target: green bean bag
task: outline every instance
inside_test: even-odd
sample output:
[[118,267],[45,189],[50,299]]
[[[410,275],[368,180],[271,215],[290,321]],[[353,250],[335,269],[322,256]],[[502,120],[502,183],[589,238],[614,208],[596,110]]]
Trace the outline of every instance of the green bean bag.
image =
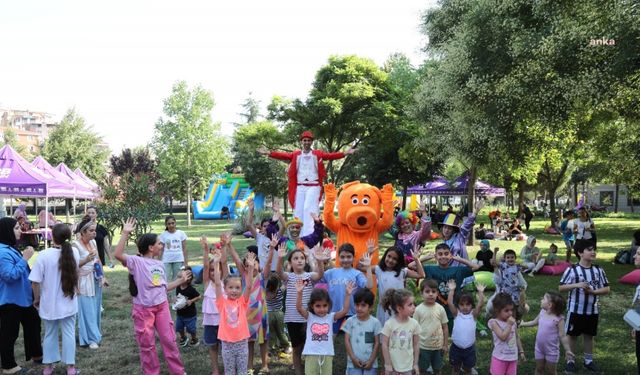
[[[495,290],[495,284],[493,278],[494,274],[492,272],[484,271],[474,272],[475,281],[483,284],[486,286],[485,290]],[[464,289],[468,291],[475,291],[475,284],[467,284]]]

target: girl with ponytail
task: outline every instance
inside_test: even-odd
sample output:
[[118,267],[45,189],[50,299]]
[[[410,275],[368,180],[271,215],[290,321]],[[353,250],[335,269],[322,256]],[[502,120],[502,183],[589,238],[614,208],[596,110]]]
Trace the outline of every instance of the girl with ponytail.
[[132,317],[134,321],[135,337],[140,350],[140,361],[143,374],[160,374],[160,365],[156,348],[155,338],[157,333],[165,358],[170,375],[185,375],[184,368],[177,345],[175,332],[167,298],[167,292],[186,282],[191,275],[190,271],[182,271],[176,280],[167,283],[163,262],[155,259],[162,250],[162,243],[156,234],[148,233],[141,236],[138,240],[137,245],[139,256],[130,256],[124,253],[126,243],[136,224],[135,219],[129,218],[123,225],[120,240],[116,247],[114,257],[128,269],[134,283],[130,287],[133,297]]
[[[80,373],[75,367],[75,328],[77,309],[77,299],[76,292],[78,280],[78,272],[79,254],[71,245],[71,229],[65,224],[57,224],[52,228],[53,247],[40,252],[28,279],[33,283],[34,306],[39,309],[39,314],[44,324],[45,332],[43,340],[43,363],[45,367],[42,375],[51,375],[53,371],[53,363],[61,361],[67,365],[67,375],[75,375]],[[62,356],[60,352],[58,340],[59,330],[62,334]]]

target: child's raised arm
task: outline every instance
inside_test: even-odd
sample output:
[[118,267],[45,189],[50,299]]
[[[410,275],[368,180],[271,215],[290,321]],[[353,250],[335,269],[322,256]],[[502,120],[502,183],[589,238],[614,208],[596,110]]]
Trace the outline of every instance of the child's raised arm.
[[247,220],[245,224],[247,229],[250,231],[254,239],[257,239],[257,231],[254,220],[254,212],[255,204],[253,198],[249,198],[247,201],[248,211]]
[[252,287],[254,279],[254,268],[258,266],[257,263],[255,253],[249,252],[246,256],[246,263],[247,267],[246,267],[244,276],[245,278],[245,284],[244,297],[246,301],[249,301]]
[[287,253],[287,247],[285,242],[282,242],[278,247],[278,253],[277,251],[278,260],[276,268],[276,272],[281,281],[286,282],[287,282],[288,278],[288,274],[284,272],[283,267],[283,259],[286,257]]
[[269,248],[267,258],[264,266],[262,272],[263,279],[266,280],[269,278],[271,271],[271,267],[276,247],[279,241],[279,234],[275,233],[271,235],[271,240],[269,244]]
[[335,321],[339,320],[345,316],[349,313],[350,307],[351,296],[355,288],[355,285],[353,281],[349,281],[346,286],[346,290],[345,299],[343,304],[343,308],[339,311],[335,313],[334,318]]
[[420,243],[416,240],[412,253],[413,258],[415,263],[416,263],[417,271],[407,268],[407,277],[418,279],[425,278],[425,274],[424,269],[422,265],[420,257],[421,249]]
[[246,271],[245,267],[235,248],[234,247],[231,242],[231,233],[222,233],[220,238],[221,240],[222,246],[225,250],[229,252],[237,267],[240,275],[245,275]]
[[366,276],[367,282],[366,286],[369,290],[373,288],[373,280],[371,262],[371,257],[369,253],[364,253],[361,258],[360,262],[366,269]]
[[208,246],[207,237],[203,234],[200,239],[200,243],[203,251],[203,284],[205,285],[205,289],[208,284],[209,278],[210,261],[209,260],[209,250]]
[[117,245],[114,253],[114,257],[119,261],[120,261],[122,265],[126,267],[126,253],[124,255],[125,245],[130,235],[135,228],[136,222],[136,218],[128,218],[123,224],[121,235],[120,239]]
[[480,315],[484,302],[485,296],[484,297],[484,292],[486,288],[485,284],[479,282],[475,282],[478,298],[478,299],[476,307],[473,312],[473,316],[477,319]]
[[494,268],[494,273],[499,274],[500,272],[498,265],[497,259],[497,255],[500,250],[497,246],[494,250],[493,256],[490,263]]
[[221,281],[220,277],[221,261],[222,256],[221,254],[221,250],[217,249],[213,252],[214,268],[214,280],[216,296],[217,299],[222,299],[224,296],[222,289]]
[[302,306],[302,294],[305,287],[306,281],[304,280],[298,279],[295,284],[296,288],[297,295],[296,302],[296,308],[297,310],[300,314],[302,316],[306,319],[308,319],[308,313],[307,309]]
[[330,258],[330,251],[321,249],[317,246],[314,252],[314,257],[316,261],[316,272],[312,273],[311,280],[316,281],[321,280],[324,275],[324,261],[329,260]]
[[454,303],[454,298],[456,287],[457,285],[455,280],[454,279],[450,279],[447,283],[448,292],[447,301],[447,305],[454,318],[458,315],[458,310]]
[[470,268],[471,268],[472,271],[476,271],[477,270],[481,267],[480,264],[476,264],[472,262],[467,259],[463,258],[459,256],[453,256],[452,258],[453,260],[465,265],[466,266]]

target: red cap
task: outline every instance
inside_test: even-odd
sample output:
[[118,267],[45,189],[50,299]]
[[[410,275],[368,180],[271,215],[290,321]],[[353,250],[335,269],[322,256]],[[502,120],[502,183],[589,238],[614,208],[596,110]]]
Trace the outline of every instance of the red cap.
[[308,131],[304,131],[300,136],[300,140],[304,139],[305,138],[309,138],[313,140],[314,138],[314,136],[312,132],[307,130]]

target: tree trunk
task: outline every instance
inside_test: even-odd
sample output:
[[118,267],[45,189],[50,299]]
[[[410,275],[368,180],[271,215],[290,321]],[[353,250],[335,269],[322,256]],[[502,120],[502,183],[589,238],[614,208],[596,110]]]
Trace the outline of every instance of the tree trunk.
[[288,192],[285,190],[283,201],[284,211],[284,217],[285,221],[287,220],[288,208]]
[[192,195],[191,187],[191,183],[189,182],[187,182],[187,226],[190,227],[191,227],[191,198],[192,200],[191,193]]
[[576,207],[578,203],[578,183],[576,182],[574,182],[573,197],[573,207]]
[[524,211],[524,207],[525,187],[525,183],[524,179],[520,179],[518,183],[518,191],[519,195],[518,196],[519,201],[518,216],[520,216]]
[[619,186],[620,186],[617,182],[615,185],[614,208],[614,213],[617,213],[618,211],[618,205],[619,199],[618,201],[619,190]]
[[[477,174],[477,170],[475,166],[470,169],[469,174],[468,188],[467,205],[469,212],[474,212],[475,200],[475,189]],[[473,246],[474,242],[474,234],[473,230],[472,230],[467,240],[467,246]]]
[[170,215],[173,215],[173,198],[171,195],[169,198],[169,209]]
[[402,210],[403,212],[406,208],[407,194],[407,187],[405,186],[403,187],[402,196]]

